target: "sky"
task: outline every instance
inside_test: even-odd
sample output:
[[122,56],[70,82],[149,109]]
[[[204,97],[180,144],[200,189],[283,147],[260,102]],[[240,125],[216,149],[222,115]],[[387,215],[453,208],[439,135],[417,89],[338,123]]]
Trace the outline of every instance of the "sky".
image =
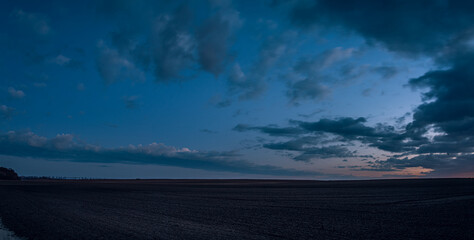
[[474,2],[464,1],[291,0],[233,1],[228,0],[176,1],[119,0],[79,1],[15,1],[0,1],[0,50],[0,165],[13,168],[22,176],[90,177],[95,178],[276,178],[307,179],[358,179],[440,177],[474,177],[474,6]]

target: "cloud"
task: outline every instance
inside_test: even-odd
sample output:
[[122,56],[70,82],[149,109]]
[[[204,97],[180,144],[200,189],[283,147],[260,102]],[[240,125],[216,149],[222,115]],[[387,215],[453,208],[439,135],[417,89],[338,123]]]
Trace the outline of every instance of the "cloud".
[[322,159],[329,158],[335,158],[354,157],[356,156],[353,151],[351,151],[344,147],[340,146],[329,146],[325,147],[316,147],[305,149],[304,149],[303,153],[295,157],[294,160],[308,162],[312,160]]
[[228,79],[229,89],[231,93],[240,94],[239,98],[242,100],[253,99],[259,96],[263,93],[266,88],[266,84],[263,77],[254,78],[246,76],[241,69],[240,65],[237,62],[233,67],[231,71]]
[[15,98],[20,99],[24,97],[25,97],[25,93],[21,90],[16,90],[15,88],[11,87],[8,88],[8,93],[9,93],[11,97]]
[[474,171],[474,166],[472,163],[472,159],[474,158],[474,154],[456,154],[452,155],[448,154],[428,154],[424,155],[420,155],[412,158],[404,157],[406,158],[392,158],[382,161],[377,161],[371,164],[370,168],[361,169],[367,171],[392,171],[420,167],[427,169],[436,169],[431,174],[435,176],[455,176],[465,174],[472,174]]
[[[275,137],[286,137],[293,138],[289,141],[268,143],[261,145],[265,148],[280,151],[294,151],[300,154],[292,158],[295,159],[293,160],[308,162],[312,160],[319,159],[343,157],[357,157],[353,151],[351,151],[344,147],[339,145],[327,145],[328,143],[337,142],[341,139],[330,139],[322,133],[315,133],[311,136],[303,136],[311,133],[308,130],[300,127],[280,127],[273,125],[262,127],[258,127],[242,124],[238,124],[232,129],[239,132],[250,131],[256,131]],[[318,146],[320,145],[326,145],[324,146]]]
[[309,75],[317,75],[322,70],[329,67],[334,64],[341,61],[349,58],[353,56],[356,50],[353,48],[349,48],[345,49],[341,47],[337,47],[332,49],[327,50],[313,57],[309,58],[303,58],[298,61],[294,67],[295,72],[305,73]]
[[312,146],[317,145],[321,143],[323,139],[322,137],[306,136],[307,137],[296,138],[289,141],[283,142],[264,144],[263,147],[274,150],[279,150],[298,151],[304,151],[307,146]]
[[330,92],[327,82],[331,78],[323,74],[324,70],[339,62],[349,58],[353,56],[355,52],[355,49],[351,48],[344,49],[340,47],[335,47],[337,48],[330,49],[311,57],[302,57],[293,67],[293,72],[284,76],[287,86],[287,95],[290,100],[290,102],[297,105],[299,101],[308,99],[311,100],[321,100],[328,96]]
[[[272,136],[285,137],[293,137],[291,141],[262,145],[266,148],[277,150],[303,151],[305,152],[323,146],[328,148],[327,144],[342,143],[347,143],[357,141],[372,147],[391,152],[415,151],[415,148],[427,143],[427,138],[420,135],[420,133],[409,133],[396,131],[394,127],[383,124],[377,124],[373,127],[365,125],[367,120],[364,118],[351,118],[347,117],[337,119],[328,119],[324,118],[314,122],[307,122],[292,120],[290,122],[297,125],[293,127],[280,127],[274,126],[270,128],[266,127],[251,126],[242,124],[237,125],[234,130],[242,132],[242,131],[255,130]],[[357,155],[341,154],[342,157],[357,157]]]
[[53,60],[53,62],[59,65],[64,65],[68,64],[71,60],[70,58],[66,57],[65,56],[60,54],[61,55],[56,56]]
[[298,116],[305,118],[310,118],[316,115],[325,111],[324,109],[319,109],[315,111],[310,113],[311,114],[298,114]]
[[[151,72],[157,82],[180,81],[194,77],[200,69],[216,76],[220,75],[233,60],[233,55],[230,50],[234,35],[242,23],[239,12],[232,8],[231,4],[203,4],[204,8],[215,13],[204,19],[196,18],[191,5],[186,2],[169,12],[170,4],[163,3],[142,1],[132,3],[124,2],[118,3],[106,1],[98,4],[99,13],[101,17],[106,17],[116,23],[117,29],[110,33],[110,40],[112,48],[117,51],[117,55],[126,60],[137,69],[146,73]],[[107,60],[112,61],[116,58],[107,59],[99,65],[107,64]],[[105,82],[110,82],[106,75]],[[122,20],[126,16],[127,21]]]
[[125,106],[128,109],[135,109],[139,108],[139,103],[137,101],[139,97],[137,96],[124,96],[123,99]]
[[[428,130],[432,129],[439,134],[433,138],[433,144],[429,147],[431,152],[444,152],[449,148],[449,152],[457,151],[462,152],[471,152],[474,148],[474,143],[471,139],[474,134],[474,95],[471,90],[474,88],[474,70],[471,68],[474,63],[474,52],[470,52],[463,55],[459,55],[454,59],[450,68],[443,70],[436,70],[425,73],[423,76],[409,80],[409,85],[415,88],[428,88],[427,92],[423,93],[423,98],[425,102],[416,108],[413,115],[413,122],[407,126],[407,130],[427,133]],[[420,150],[427,151],[425,147]],[[435,146],[440,149],[436,151]]]
[[192,20],[192,14],[187,6],[180,6],[171,17],[167,15],[160,17],[158,21],[154,24],[150,41],[152,54],[151,59],[153,60],[155,67],[154,73],[157,81],[166,81],[175,78],[182,78],[181,73],[183,70],[192,66],[194,61],[196,44],[195,38],[191,33],[190,27]]
[[393,129],[389,127],[380,126],[377,128],[366,126],[364,124],[367,120],[361,117],[356,119],[348,117],[345,117],[334,120],[330,119],[321,119],[316,122],[301,122],[300,125],[302,128],[308,131],[325,132],[337,134],[345,137],[350,138],[360,136],[372,137],[383,136],[387,136],[392,135]]
[[384,80],[389,79],[393,77],[398,74],[399,70],[395,67],[391,66],[379,66],[375,67],[372,67],[370,70],[371,72],[379,74]]
[[0,105],[0,115],[2,119],[10,119],[14,114],[15,109],[11,107],[5,106],[7,105]]
[[232,58],[229,52],[231,40],[233,33],[237,29],[242,25],[242,20],[240,19],[239,12],[229,7],[225,7],[216,14],[203,23],[197,33],[197,48],[200,66],[206,71],[215,75],[216,77],[223,72],[227,64]]
[[[414,125],[424,125],[432,123],[438,123],[447,122],[461,118],[474,116],[474,108],[470,105],[474,100],[474,96],[470,90],[474,85],[474,81],[472,81],[474,74],[471,65],[474,61],[474,53],[464,58],[460,58],[451,68],[444,70],[438,70],[427,72],[423,76],[416,78],[410,80],[409,85],[415,88],[429,88],[428,92],[423,94],[425,101],[434,100],[434,101],[420,105],[414,115],[415,121]],[[439,107],[442,109],[435,110]]]
[[303,131],[301,129],[292,127],[286,127],[282,128],[275,125],[270,125],[262,127],[257,127],[244,124],[238,124],[232,129],[235,131],[242,132],[252,130],[256,130],[270,135],[271,136],[291,136],[301,134]]
[[[428,89],[423,95],[424,102],[413,111],[413,122],[409,123],[401,134],[378,135],[372,128],[365,127],[360,123],[347,123],[345,128],[329,131],[347,137],[348,132],[341,132],[348,128],[353,128],[353,135],[374,147],[388,151],[428,154],[441,153],[469,153],[473,151],[474,144],[470,137],[474,134],[474,94],[469,90],[473,88],[474,73],[471,67],[474,62],[472,41],[474,34],[472,27],[474,4],[463,2],[440,1],[427,3],[418,1],[401,4],[397,1],[380,2],[376,1],[345,1],[344,3],[322,0],[320,1],[296,1],[290,11],[290,18],[293,23],[305,29],[315,26],[324,28],[341,26],[347,30],[356,32],[365,38],[368,43],[380,44],[392,51],[410,56],[424,56],[431,57],[439,69],[430,71],[417,78],[411,79],[408,85],[415,89]],[[398,72],[393,67],[379,66],[369,69],[374,73],[380,74],[384,79],[392,77]],[[438,19],[436,24],[431,23],[431,19]]]
[[[282,127],[274,126],[273,134],[264,132],[262,126],[237,125],[233,130],[242,131],[255,131],[276,137],[285,137],[289,140],[262,144],[266,148],[281,151],[293,151],[301,154],[295,158],[303,160],[328,156],[351,157],[358,156],[353,152],[335,148],[343,145],[327,145],[344,143],[355,145],[361,144],[372,151],[384,152],[372,166],[365,169],[361,166],[358,170],[377,171],[403,171],[408,172],[413,168],[423,168],[432,176],[445,176],[457,172],[472,172],[472,164],[468,160],[473,158],[474,146],[474,93],[470,90],[474,88],[474,72],[471,67],[474,63],[473,39],[474,5],[466,2],[438,1],[416,1],[401,3],[397,1],[346,1],[342,2],[325,0],[315,1],[297,0],[289,2],[272,2],[273,7],[280,5],[289,11],[289,17],[292,23],[303,30],[337,28],[357,33],[364,38],[369,45],[382,46],[390,51],[409,57],[424,57],[432,60],[434,69],[416,78],[410,79],[407,85],[416,90],[422,90],[423,103],[414,109],[412,122],[396,122],[394,126],[384,123],[368,124],[366,118],[356,118],[346,117],[308,122],[290,120],[290,127]],[[358,78],[367,74],[376,74],[382,79],[390,79],[401,71],[396,67],[387,65],[369,66],[359,66],[343,61],[355,55],[355,50],[336,48],[315,56],[302,58],[293,66],[292,72],[284,75],[287,85],[287,95],[293,104],[305,99],[321,99],[330,92],[328,83],[337,79],[324,71],[336,63],[341,66],[337,76],[346,80]],[[277,134],[287,128],[291,128],[294,135]],[[370,94],[370,89],[365,89],[365,95]],[[438,19],[435,25],[431,19]]]
[[367,88],[362,91],[362,95],[365,97],[369,97],[371,94],[373,90],[372,88]]
[[[141,76],[150,71],[158,82],[165,82],[173,80],[181,80],[185,77],[182,72],[196,67],[196,40],[193,34],[195,30],[192,23],[193,18],[192,13],[187,5],[180,6],[170,13],[164,11],[165,6],[157,2],[139,1],[135,3],[125,2],[104,1],[98,3],[98,12],[100,16],[111,20],[117,25],[117,29],[109,33],[110,47],[105,49],[106,56],[98,59],[98,65],[109,69],[108,66],[122,65],[122,68],[129,69],[124,72],[126,78],[134,77],[143,80]],[[106,83],[114,83],[108,75],[102,74],[100,66],[98,70]],[[141,73],[140,75],[130,73],[130,72]],[[122,20],[127,16],[127,21]]]
[[219,132],[208,129],[201,129],[200,132],[201,132],[209,134],[215,134]]
[[[445,50],[447,46],[454,46],[459,44],[460,39],[467,40],[466,35],[472,36],[472,24],[474,17],[471,13],[474,9],[474,5],[464,1],[414,1],[402,3],[396,0],[386,1],[367,0],[363,1],[345,1],[341,2],[328,0],[312,1],[300,0],[295,3],[291,9],[289,15],[291,20],[294,24],[303,28],[309,28],[315,26],[323,28],[342,26],[351,31],[355,31],[364,37],[370,43],[380,43],[390,50],[409,55],[425,55],[434,56]],[[432,23],[432,19],[437,19],[436,24]]]
[[328,143],[333,142],[337,142],[339,139],[334,139],[330,140],[324,135],[320,134],[315,136],[306,136],[294,138],[291,140],[283,142],[264,144],[263,147],[269,149],[283,151],[292,151],[300,154],[292,158],[296,161],[300,161],[309,162],[313,160],[332,158],[357,157],[359,156],[355,154],[355,151],[351,151],[345,147],[341,145],[327,145]]
[[72,68],[84,68],[84,66],[83,62],[73,59],[72,59],[61,54],[58,55],[50,59],[50,63],[51,62],[57,65]]
[[[380,156],[360,155],[340,144],[350,145],[356,143],[361,143],[368,147],[376,148],[387,152],[392,156],[384,160],[378,160],[370,163],[368,167],[353,168],[357,171],[397,171],[401,170],[408,171],[412,168],[420,167],[425,169],[432,176],[450,176],[449,174],[472,172],[472,164],[468,159],[472,159],[474,150],[474,139],[472,139],[472,121],[468,119],[464,123],[451,122],[453,130],[443,134],[436,134],[432,136],[427,136],[428,129],[436,125],[424,125],[415,128],[416,119],[401,130],[397,130],[392,126],[384,124],[377,124],[373,126],[366,126],[366,118],[323,119],[313,122],[289,121],[296,127],[273,127],[270,132],[264,131],[265,127],[252,126],[240,124],[233,129],[239,131],[257,131],[275,137],[290,137],[287,141],[262,144],[264,148],[280,151],[292,151],[300,154],[292,158],[297,161],[308,161],[327,158],[340,158],[359,157],[380,159]],[[290,129],[292,134],[284,134]],[[402,153],[397,155],[393,153]]]
[[99,43],[99,54],[97,60],[97,65],[98,71],[100,75],[103,79],[106,84],[111,84],[118,81],[122,81],[128,79],[140,81],[145,81],[145,73],[138,68],[134,63],[124,56],[120,55],[118,51],[107,47],[102,44],[104,43]]
[[16,10],[14,10],[11,14],[23,28],[28,29],[28,30],[33,32],[39,36],[45,36],[51,33],[51,29],[48,18],[45,16],[41,14],[35,13],[30,13],[20,9]]
[[130,145],[125,147],[113,148],[106,148],[99,146],[88,144],[78,140],[72,135],[68,134],[61,134],[49,139],[35,134],[31,132],[19,132],[11,131],[7,133],[0,135],[0,154],[8,156],[39,158],[60,161],[107,163],[142,164],[148,164],[179,167],[195,169],[200,169],[212,171],[218,171],[276,176],[316,176],[321,174],[314,172],[282,168],[268,165],[258,165],[248,162],[239,159],[240,155],[234,152],[205,152],[193,150],[186,148],[178,148],[159,143],[152,143],[148,145]]
[[262,95],[267,87],[266,81],[268,77],[268,73],[281,59],[286,54],[287,54],[296,36],[296,33],[292,31],[286,31],[277,36],[270,36],[265,39],[260,48],[260,50],[254,64],[248,70],[245,74],[237,62],[233,67],[228,78],[229,89],[231,93],[238,94],[240,100],[245,100],[254,99]]
[[324,98],[330,94],[330,89],[326,86],[322,85],[317,79],[311,78],[307,78],[302,80],[291,82],[290,80],[287,84],[288,89],[286,94],[289,98],[291,103],[298,104],[298,101],[307,99],[316,100],[320,100]]
[[345,118],[333,119],[321,119],[315,122],[299,122],[299,126],[308,133],[327,133],[334,134],[342,138],[342,141],[358,141],[371,147],[390,152],[408,152],[415,151],[416,148],[429,143],[427,138],[423,135],[424,131],[418,131],[398,130],[393,126],[379,123],[372,127],[365,124],[367,120],[364,118],[357,118],[343,117]]
[[229,99],[222,99],[222,96],[218,94],[219,95],[215,95],[209,99],[209,104],[213,105],[219,108],[224,108],[230,106],[232,103],[233,102]]

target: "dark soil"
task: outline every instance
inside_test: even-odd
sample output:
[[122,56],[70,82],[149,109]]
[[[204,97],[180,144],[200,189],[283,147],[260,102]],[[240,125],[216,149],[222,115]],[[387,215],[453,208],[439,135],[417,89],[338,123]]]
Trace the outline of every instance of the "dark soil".
[[147,180],[73,181],[69,180],[45,181],[0,181],[0,215],[5,226],[20,236],[33,239],[263,239],[474,239],[474,179],[428,179],[424,180],[335,181],[322,182],[318,181],[226,180]]

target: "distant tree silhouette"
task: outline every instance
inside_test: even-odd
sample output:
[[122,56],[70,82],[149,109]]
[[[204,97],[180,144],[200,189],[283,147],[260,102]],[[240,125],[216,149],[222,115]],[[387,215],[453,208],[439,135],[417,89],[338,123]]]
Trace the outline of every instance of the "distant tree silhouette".
[[18,175],[13,169],[3,168],[5,167],[0,167],[0,180],[19,180],[19,176]]

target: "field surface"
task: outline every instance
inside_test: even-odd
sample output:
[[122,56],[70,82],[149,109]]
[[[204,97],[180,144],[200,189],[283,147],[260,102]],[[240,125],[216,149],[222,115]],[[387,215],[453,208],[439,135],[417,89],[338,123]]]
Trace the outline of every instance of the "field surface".
[[425,180],[335,181],[286,181],[264,180],[115,180],[71,181],[0,181],[0,216],[4,225],[18,235],[27,239],[247,239],[474,239],[474,179],[429,179]]

